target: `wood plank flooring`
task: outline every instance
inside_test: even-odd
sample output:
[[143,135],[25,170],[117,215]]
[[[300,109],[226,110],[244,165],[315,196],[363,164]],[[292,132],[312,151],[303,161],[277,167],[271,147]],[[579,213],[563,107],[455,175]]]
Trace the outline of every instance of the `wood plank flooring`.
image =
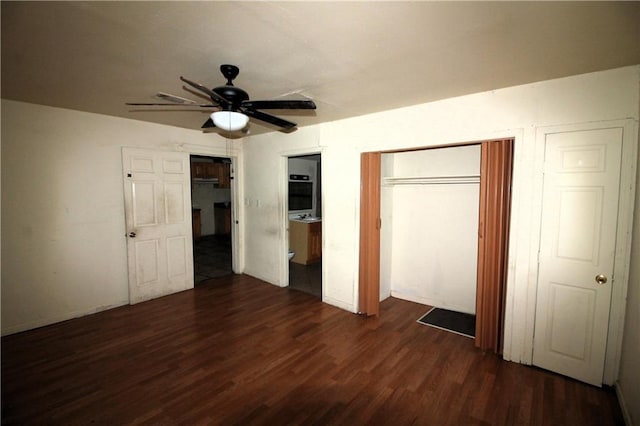
[[322,303],[317,298],[300,292],[278,288],[247,276],[230,276],[211,281],[195,289],[132,306],[126,306],[58,324],[2,338],[2,424],[178,424],[353,425],[372,424],[465,425],[603,425],[622,424],[622,417],[613,390],[596,388],[539,369],[502,361],[499,357],[476,350],[471,339],[418,324],[416,320],[428,310],[425,306],[392,298],[381,304],[381,318],[363,318]]

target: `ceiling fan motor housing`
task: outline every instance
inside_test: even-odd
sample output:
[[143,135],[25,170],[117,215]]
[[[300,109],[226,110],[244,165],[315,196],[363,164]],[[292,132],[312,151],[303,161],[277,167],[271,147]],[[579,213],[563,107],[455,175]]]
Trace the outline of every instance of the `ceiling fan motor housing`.
[[[226,85],[214,88],[213,91],[227,100],[231,105],[224,109],[234,110],[238,109],[243,101],[249,100],[249,96],[247,92],[233,85],[233,80],[239,75],[239,69],[237,66],[229,64],[224,64],[219,67],[221,72],[227,81]],[[215,98],[211,100],[215,102]]]
[[[214,88],[213,91],[224,98],[230,103],[233,108],[238,108],[243,101],[249,100],[249,96],[247,92],[239,88],[232,85],[227,85]],[[215,102],[215,98],[211,100]]]

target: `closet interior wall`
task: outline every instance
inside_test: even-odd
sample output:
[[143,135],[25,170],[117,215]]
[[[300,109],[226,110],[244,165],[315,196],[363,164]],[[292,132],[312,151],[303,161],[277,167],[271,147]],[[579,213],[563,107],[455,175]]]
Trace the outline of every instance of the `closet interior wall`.
[[380,301],[390,296],[424,304],[467,313],[475,314],[476,304],[480,155],[480,144],[403,152],[382,154],[381,217]]

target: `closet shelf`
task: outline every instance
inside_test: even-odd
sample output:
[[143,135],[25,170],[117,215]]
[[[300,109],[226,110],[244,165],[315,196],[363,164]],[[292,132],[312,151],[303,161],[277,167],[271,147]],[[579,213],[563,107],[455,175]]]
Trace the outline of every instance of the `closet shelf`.
[[475,184],[480,182],[480,175],[465,175],[463,176],[439,176],[429,177],[425,176],[413,177],[382,177],[382,186],[407,185],[430,185],[453,184]]

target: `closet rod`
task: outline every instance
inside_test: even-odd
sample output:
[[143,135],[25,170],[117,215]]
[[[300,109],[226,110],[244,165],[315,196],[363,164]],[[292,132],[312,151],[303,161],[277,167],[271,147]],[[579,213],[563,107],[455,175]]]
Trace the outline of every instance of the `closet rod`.
[[464,176],[447,176],[427,177],[423,176],[419,177],[386,177],[382,178],[382,185],[386,186],[401,185],[430,185],[453,184],[475,184],[480,182],[480,175],[466,175]]

